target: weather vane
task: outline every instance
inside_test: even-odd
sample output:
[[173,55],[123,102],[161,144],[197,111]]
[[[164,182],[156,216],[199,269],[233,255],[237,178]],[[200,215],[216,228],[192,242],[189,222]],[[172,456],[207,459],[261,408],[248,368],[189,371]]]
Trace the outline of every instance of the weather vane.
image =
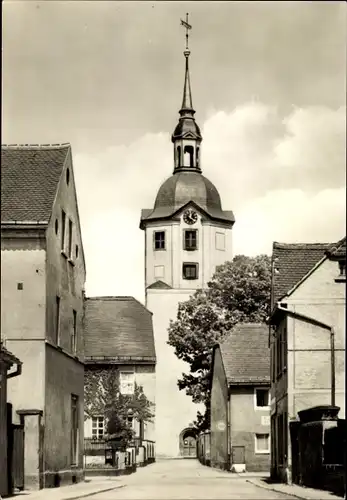
[[189,30],[193,29],[192,28],[192,27],[188,22],[188,18],[189,14],[187,12],[186,14],[186,19],[185,21],[181,19],[181,25],[183,25],[186,29],[186,49],[188,52],[189,48],[188,44],[189,36]]

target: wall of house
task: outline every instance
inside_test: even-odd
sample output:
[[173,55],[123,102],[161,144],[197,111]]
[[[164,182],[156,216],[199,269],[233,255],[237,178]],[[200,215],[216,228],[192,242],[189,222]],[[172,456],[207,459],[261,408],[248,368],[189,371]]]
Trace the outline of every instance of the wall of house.
[[[84,423],[83,405],[84,395],[84,366],[73,358],[56,349],[48,344],[46,348],[46,389],[45,393],[46,403],[46,410],[44,416],[44,464],[45,486],[50,486],[54,484],[54,475],[59,473],[61,484],[65,482],[72,483],[72,476],[76,475],[76,481],[82,478],[84,435],[83,429]],[[79,409],[78,458],[74,467],[71,462],[71,431],[72,427],[71,414],[71,394],[78,396]]]
[[[330,404],[331,366],[330,335],[328,331],[291,318],[288,323],[288,364],[293,365],[295,369],[292,374],[292,395],[289,399],[289,411],[291,416],[295,416],[297,412],[308,407],[323,404]],[[346,305],[345,292],[346,294],[345,283],[336,280],[339,274],[338,262],[326,260],[322,265],[315,270],[307,280],[303,282],[287,301],[290,308],[333,326],[335,334],[335,352],[336,404],[341,407],[340,414],[341,419],[345,417],[345,366],[344,362],[345,354],[345,313]]]
[[[60,296],[60,335],[59,346],[69,353],[75,354],[79,357],[83,355],[83,293],[86,275],[78,213],[77,200],[71,159],[69,155],[59,183],[50,221],[47,231],[47,269],[46,288],[47,292],[46,317],[46,335],[49,342],[56,346],[56,297]],[[77,335],[76,352],[72,352],[71,341],[73,330],[73,309],[77,314]],[[71,256],[69,252],[69,219],[72,220],[72,233]],[[64,245],[62,245],[63,236],[62,209],[66,214]],[[67,171],[69,171],[69,183],[67,183]]]
[[[126,364],[122,365],[117,365],[117,371],[134,371],[135,375],[135,382],[140,386],[142,386],[144,393],[149,401],[151,401],[154,405],[151,410],[155,415],[155,394],[156,386],[155,365],[135,365]],[[144,427],[144,439],[154,441],[155,439],[155,428],[154,424],[155,418],[153,418],[153,422],[146,423]],[[92,420],[88,418],[84,422],[84,435],[87,439],[92,437]],[[136,436],[139,436],[140,428],[138,422],[134,422],[133,428]],[[114,367],[114,365],[100,365],[100,368],[105,369],[107,366]],[[94,367],[89,368],[93,370],[98,368],[94,365]],[[86,371],[88,371],[88,364],[86,365]]]
[[229,454],[230,452],[228,442],[228,387],[220,349],[219,347],[215,349],[213,367],[211,395],[211,427],[210,452],[211,466],[227,470],[229,466]]
[[204,411],[203,406],[192,402],[191,396],[187,396],[185,392],[178,389],[177,382],[183,373],[189,373],[189,366],[175,355],[173,348],[167,344],[170,319],[175,320],[177,316],[178,304],[187,300],[194,290],[185,291],[179,290],[162,290],[148,289],[146,293],[146,306],[153,314],[153,327],[157,360],[156,371],[156,416],[155,420],[156,452],[156,457],[176,457],[180,455],[179,445],[181,432],[188,427],[196,419],[197,411]]
[[[256,438],[256,434],[270,434],[270,407],[258,408],[256,406],[255,387],[243,387],[231,386],[229,390],[230,437],[232,447],[244,447],[245,455],[245,463],[247,471],[268,471],[270,464],[270,452],[257,452],[255,446]],[[258,388],[266,388],[263,385]]]

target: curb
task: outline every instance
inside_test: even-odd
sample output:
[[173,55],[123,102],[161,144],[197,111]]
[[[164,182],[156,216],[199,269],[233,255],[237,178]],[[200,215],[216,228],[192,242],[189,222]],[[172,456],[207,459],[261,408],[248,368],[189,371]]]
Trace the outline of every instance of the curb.
[[301,500],[312,500],[312,498],[305,496],[298,496],[300,495],[294,493],[281,491],[282,490],[278,489],[266,485],[260,484],[262,483],[255,482],[249,479],[246,479],[246,482],[248,482],[256,486],[270,491],[274,491],[278,493],[280,493],[291,496],[295,498],[297,498]]
[[118,485],[116,486],[110,487],[99,490],[94,492],[81,494],[77,496],[70,497],[67,499],[65,500],[76,500],[81,498],[85,498],[91,496],[97,495],[98,494],[108,492],[117,489],[123,488],[126,485]]

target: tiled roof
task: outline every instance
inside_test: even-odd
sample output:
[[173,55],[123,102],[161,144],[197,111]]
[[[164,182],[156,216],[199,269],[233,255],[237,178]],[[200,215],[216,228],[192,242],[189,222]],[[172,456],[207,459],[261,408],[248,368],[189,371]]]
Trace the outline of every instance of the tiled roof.
[[270,383],[270,354],[268,346],[268,338],[269,328],[266,324],[250,323],[244,323],[235,326],[228,337],[220,344],[220,348],[228,384],[253,384]]
[[2,145],[1,156],[1,222],[39,222],[48,222],[50,217],[59,180],[70,148],[69,143],[59,145]]
[[84,330],[85,348],[85,357],[130,357],[155,358],[155,352],[152,319],[152,314],[142,304],[132,297],[92,297],[85,300],[85,326]]
[[331,244],[326,243],[300,244],[289,244],[273,242],[273,280],[272,305],[279,300],[305,276],[324,256]]

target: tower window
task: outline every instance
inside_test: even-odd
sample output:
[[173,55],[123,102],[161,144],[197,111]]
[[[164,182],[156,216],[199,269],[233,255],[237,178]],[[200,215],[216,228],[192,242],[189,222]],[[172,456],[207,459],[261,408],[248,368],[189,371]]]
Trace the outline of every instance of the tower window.
[[196,166],[199,167],[200,163],[200,159],[199,152],[200,150],[198,146],[196,149]]
[[198,279],[198,264],[196,263],[183,263],[183,278],[188,280]]
[[193,146],[189,145],[186,145],[184,149],[184,166],[188,166],[193,167],[194,165],[194,150]]
[[157,250],[165,250],[165,231],[155,231],[154,234],[154,249]]
[[177,166],[178,168],[181,167],[181,148],[179,145],[177,148]]
[[184,250],[193,251],[193,250],[197,250],[198,246],[197,237],[197,230],[184,230]]

